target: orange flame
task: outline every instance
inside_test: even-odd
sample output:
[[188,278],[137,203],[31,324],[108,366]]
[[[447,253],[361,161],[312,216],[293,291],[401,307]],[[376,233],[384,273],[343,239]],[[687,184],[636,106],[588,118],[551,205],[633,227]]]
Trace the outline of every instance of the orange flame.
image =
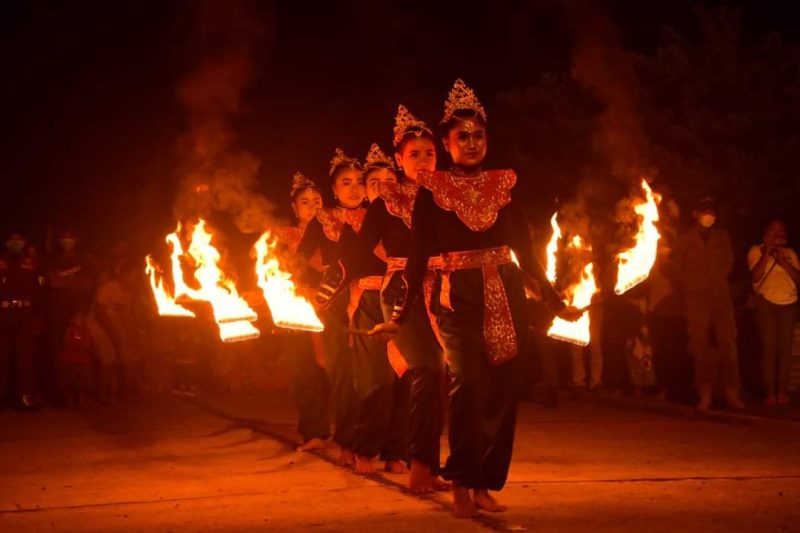
[[614,290],[616,294],[621,295],[647,279],[656,259],[658,244],[660,237],[656,224],[659,220],[658,205],[661,199],[660,195],[654,194],[644,178],[641,185],[645,195],[645,200],[638,199],[633,207],[638,219],[639,223],[634,246],[617,254],[616,259],[618,265],[617,282]]
[[297,288],[290,274],[282,270],[276,254],[274,253],[277,243],[268,230],[259,239],[254,246],[257,257],[255,266],[258,284],[262,291],[271,313],[274,323],[278,327],[297,330],[317,332],[323,331],[324,327],[317,316],[311,303],[304,297],[297,295]]
[[159,316],[172,316],[193,317],[197,316],[193,312],[176,303],[174,297],[168,293],[164,286],[162,277],[156,278],[156,266],[151,256],[149,254],[146,258],[146,267],[145,272],[148,277],[158,310]]
[[558,244],[562,237],[561,231],[557,221],[557,212],[552,215],[550,222],[552,230],[553,230],[550,241],[548,243],[546,250],[547,263],[546,268],[546,276],[553,284],[556,280],[557,274],[557,256]]
[[[221,341],[226,342],[240,341],[259,337],[260,332],[251,323],[257,319],[257,315],[240,295],[233,281],[224,275],[219,266],[221,258],[220,253],[211,242],[212,234],[207,231],[205,221],[200,219],[193,229],[188,249],[184,250],[179,235],[183,225],[178,224],[176,231],[166,236],[166,242],[171,246],[171,262],[173,283],[175,290],[174,299],[184,298],[188,300],[208,302],[211,306],[215,320],[219,327]],[[186,256],[190,257],[195,267],[192,275],[199,285],[198,289],[189,286],[185,280],[181,259]],[[151,278],[151,286],[158,302],[159,296]]]
[[[588,313],[584,313],[579,320],[572,322],[555,317],[547,333],[549,337],[585,347],[590,341],[590,319]],[[588,262],[582,269],[578,283],[572,285],[564,291],[565,303],[570,306],[584,308],[590,305],[593,296],[598,290],[593,270],[593,262]],[[557,221],[557,212],[551,219],[553,233],[546,249],[547,255],[547,266],[546,275],[551,282],[556,282],[558,244],[562,237],[561,231]],[[582,239],[576,234],[566,247],[589,253],[591,249],[590,245],[584,245]]]

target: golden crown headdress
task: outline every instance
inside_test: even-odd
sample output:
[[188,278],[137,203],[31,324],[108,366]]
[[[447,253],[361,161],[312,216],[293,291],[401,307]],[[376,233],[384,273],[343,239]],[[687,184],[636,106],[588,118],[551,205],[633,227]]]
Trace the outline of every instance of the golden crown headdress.
[[387,168],[394,169],[394,163],[392,159],[383,152],[377,143],[373,143],[368,152],[365,159],[365,169],[376,168]]
[[487,116],[483,107],[472,89],[465,84],[463,80],[459,78],[455,82],[445,102],[445,109],[444,116],[441,123],[445,123],[451,119],[454,113],[459,110],[471,110],[482,117],[483,121],[487,121]]
[[295,195],[299,192],[306,189],[317,189],[316,183],[312,180],[308,178],[301,172],[297,171],[294,175],[292,185],[290,192],[290,197],[294,198]]
[[329,175],[332,176],[337,167],[344,165],[353,166],[361,169],[361,164],[358,159],[348,157],[341,148],[336,148],[334,156],[330,163]]
[[393,145],[397,146],[405,135],[413,133],[418,136],[425,132],[432,136],[433,134],[431,130],[426,123],[416,118],[404,105],[400,104],[395,119]]

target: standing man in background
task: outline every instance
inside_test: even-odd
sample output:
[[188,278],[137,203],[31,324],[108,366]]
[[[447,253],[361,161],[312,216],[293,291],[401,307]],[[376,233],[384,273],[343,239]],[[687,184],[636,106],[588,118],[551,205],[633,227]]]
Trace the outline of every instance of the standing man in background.
[[713,387],[718,377],[724,387],[726,405],[733,409],[743,409],[744,406],[739,397],[740,384],[736,342],[736,329],[734,312],[728,279],[734,262],[734,256],[728,232],[716,225],[717,213],[715,200],[708,196],[699,201],[693,212],[695,223],[693,227],[679,236],[676,249],[676,266],[684,292],[684,310],[687,323],[689,348],[694,360],[694,383],[699,399],[696,407],[703,412],[711,407]]

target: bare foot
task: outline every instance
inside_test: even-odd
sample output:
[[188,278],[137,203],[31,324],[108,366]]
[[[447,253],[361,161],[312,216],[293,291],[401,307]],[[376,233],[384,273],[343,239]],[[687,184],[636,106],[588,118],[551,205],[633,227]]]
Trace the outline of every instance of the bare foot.
[[325,449],[327,446],[327,441],[323,439],[319,438],[312,438],[307,441],[302,445],[297,448],[297,451],[302,452],[308,452]]
[[391,460],[385,462],[385,471],[394,474],[408,474],[409,470],[407,467],[405,462],[396,460]]
[[475,506],[488,512],[497,513],[504,512],[508,510],[507,506],[501,504],[486,490],[476,490],[473,491],[473,498]]
[[433,492],[433,477],[431,473],[430,467],[416,460],[412,460],[409,478],[409,490],[413,493],[428,493]]
[[452,484],[438,476],[432,476],[432,480],[433,486],[434,491],[441,492],[448,491],[452,489]]
[[409,491],[413,493],[430,493],[436,491],[448,491],[452,489],[452,485],[439,477],[432,474],[429,466],[416,460],[412,460],[409,478]]
[[353,466],[355,463],[355,456],[352,450],[345,448],[340,448],[340,455],[338,461],[341,466]]
[[376,466],[375,464],[376,460],[373,456],[372,458],[359,455],[355,455],[355,465],[354,469],[356,473],[361,474],[371,474],[376,472]]
[[453,513],[456,518],[472,518],[478,515],[478,511],[470,495],[469,490],[465,487],[454,486],[453,491],[453,502],[454,504]]

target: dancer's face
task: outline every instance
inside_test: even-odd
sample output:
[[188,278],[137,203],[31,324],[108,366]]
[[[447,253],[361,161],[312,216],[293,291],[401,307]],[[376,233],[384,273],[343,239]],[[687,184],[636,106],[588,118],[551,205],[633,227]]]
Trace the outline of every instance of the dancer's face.
[[366,182],[366,190],[367,196],[370,202],[376,199],[379,195],[379,184],[383,182],[397,182],[397,176],[390,168],[374,168],[367,173]]
[[422,170],[434,171],[436,166],[436,152],[434,143],[430,138],[424,137],[416,137],[409,140],[405,141],[401,153],[395,153],[395,159],[398,166],[403,170],[406,177],[413,181],[416,181],[418,172]]
[[457,121],[456,125],[450,129],[444,141],[445,148],[450,154],[454,164],[468,168],[473,168],[479,166],[485,158],[487,149],[487,139],[485,127],[477,120],[473,118],[465,118]]
[[335,197],[343,207],[352,209],[360,206],[366,195],[363,175],[361,171],[355,168],[347,168],[339,171],[333,185],[333,192]]
[[322,197],[317,189],[309,188],[296,195],[292,203],[293,209],[301,225],[307,224],[313,219],[317,212],[322,206]]

